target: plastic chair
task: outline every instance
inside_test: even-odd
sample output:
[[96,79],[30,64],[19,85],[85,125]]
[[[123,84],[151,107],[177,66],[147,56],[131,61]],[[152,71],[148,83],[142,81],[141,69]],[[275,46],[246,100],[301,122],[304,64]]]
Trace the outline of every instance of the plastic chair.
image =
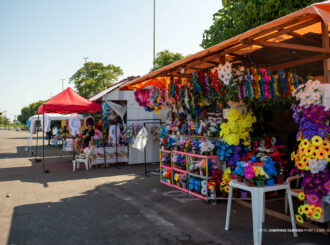
[[73,165],[73,171],[74,171],[80,167],[80,163],[84,163],[86,170],[87,172],[88,170],[89,163],[90,159],[90,156],[93,151],[94,147],[92,147],[87,154],[83,153],[82,153],[77,156],[76,156],[75,160],[72,161]]
[[[304,177],[303,173],[298,175],[292,176],[287,178],[286,183],[287,184],[290,186],[291,181],[296,180],[297,180],[297,184],[296,187],[298,187],[299,183],[299,179]],[[300,192],[303,190],[299,188],[291,188],[291,196],[298,197],[299,192]],[[285,195],[285,211],[284,211],[286,215],[288,212],[288,197],[289,196]]]

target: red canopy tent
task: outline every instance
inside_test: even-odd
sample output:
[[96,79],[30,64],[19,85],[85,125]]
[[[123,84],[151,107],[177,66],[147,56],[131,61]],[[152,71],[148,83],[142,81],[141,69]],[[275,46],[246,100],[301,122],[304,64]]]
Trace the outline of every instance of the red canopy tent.
[[94,102],[84,98],[72,89],[69,87],[49,100],[38,108],[38,114],[45,113],[56,113],[67,114],[76,112],[77,113],[87,113],[85,112],[95,113],[101,110],[101,104]]
[[[44,119],[44,113],[59,113],[63,114],[78,113],[94,113],[98,112],[102,110],[101,104],[94,102],[84,98],[72,89],[69,87],[49,100],[38,108],[38,114],[43,114],[43,121]],[[45,173],[49,172],[45,170],[44,147],[44,128],[43,130],[43,155],[42,153],[43,159],[43,169]],[[37,160],[37,146],[36,147],[36,162]],[[38,133],[37,135],[37,143],[38,145]],[[44,120],[43,123],[44,126]]]

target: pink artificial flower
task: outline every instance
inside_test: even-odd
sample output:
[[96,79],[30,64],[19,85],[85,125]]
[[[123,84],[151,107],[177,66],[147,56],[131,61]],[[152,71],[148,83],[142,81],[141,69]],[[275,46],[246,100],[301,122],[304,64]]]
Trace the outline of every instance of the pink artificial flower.
[[251,165],[250,165],[244,170],[244,174],[245,178],[250,179],[254,177],[255,175],[255,171],[253,169]]
[[328,180],[324,185],[324,186],[328,193],[329,191],[330,193],[330,180]]
[[317,203],[321,202],[320,201],[319,197],[317,195],[313,194],[307,194],[306,197],[307,201],[312,204],[317,205]]

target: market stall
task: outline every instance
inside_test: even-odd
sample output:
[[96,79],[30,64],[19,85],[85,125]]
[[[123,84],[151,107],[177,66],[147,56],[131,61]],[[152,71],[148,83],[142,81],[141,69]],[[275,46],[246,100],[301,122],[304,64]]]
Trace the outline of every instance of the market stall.
[[71,117],[76,116],[81,120],[83,119],[83,115],[79,114],[67,114],[49,113],[45,113],[45,120],[44,120],[42,115],[35,115],[29,118],[29,127],[30,133],[28,143],[28,149],[32,150],[31,149],[32,145],[32,135],[35,131],[36,133],[36,121],[45,121],[45,126],[46,132],[50,130],[51,130],[51,122],[54,121],[66,121],[70,119]]
[[[270,186],[283,183],[285,179],[296,172],[304,174],[299,199],[304,202],[299,208],[296,219],[300,224],[306,219],[322,222],[328,221],[330,199],[329,190],[329,123],[330,115],[328,98],[330,93],[330,55],[329,40],[330,2],[316,4],[273,21],[225,41],[207,49],[121,85],[120,90],[134,90],[136,99],[140,106],[149,111],[157,111],[165,108],[170,111],[170,118],[160,132],[160,148],[161,183],[181,190],[206,200],[227,196],[231,179],[235,179],[247,186]],[[237,197],[246,197],[246,193],[238,190]]]
[[[42,118],[41,122],[43,139],[43,149],[42,153],[43,169],[45,173],[45,155],[44,146],[45,132],[47,132],[46,122],[48,121],[46,118],[45,113],[57,113],[61,114],[82,113],[98,113],[101,109],[101,105],[97,103],[88,100],[84,98],[77,93],[69,87],[58,94],[42,105],[38,109],[38,114],[42,114]],[[79,117],[74,116],[70,118],[69,126],[71,141],[68,139],[67,149],[73,150],[73,138],[81,134],[80,130],[81,124]],[[38,135],[37,137],[37,145],[38,143]],[[36,154],[36,160],[37,158],[37,152]]]
[[[108,107],[111,113],[103,112],[103,120],[106,127],[109,128],[111,120],[118,115],[121,119],[122,118],[117,126],[120,130],[117,135],[123,135],[123,140],[120,144],[121,147],[127,146],[128,158],[128,164],[140,164],[158,162],[159,160],[159,144],[158,133],[161,122],[165,122],[168,112],[167,110],[161,110],[158,114],[154,112],[150,113],[143,108],[139,106],[135,99],[133,91],[120,91],[118,87],[138,77],[129,77],[110,86],[106,89],[95,95],[89,100],[104,103],[105,111]],[[148,132],[148,139],[144,148],[142,149],[138,149],[134,147],[134,142],[139,131],[145,126]],[[123,107],[123,110],[119,109]]]

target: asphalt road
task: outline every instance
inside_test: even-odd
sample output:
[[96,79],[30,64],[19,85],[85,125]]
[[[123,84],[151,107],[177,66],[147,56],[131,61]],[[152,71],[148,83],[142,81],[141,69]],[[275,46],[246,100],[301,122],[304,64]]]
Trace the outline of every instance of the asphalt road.
[[[144,176],[144,170],[142,166],[128,166],[94,169],[90,171],[80,170],[72,173],[71,155],[63,155],[60,149],[53,147],[47,148],[46,153],[47,159],[45,163],[51,173],[45,175],[42,171],[42,163],[36,163],[33,157],[29,157],[25,149],[27,142],[27,132],[8,132],[0,131],[0,244],[144,244],[253,244],[251,209],[232,203],[231,231],[224,231],[226,207],[226,202],[220,202],[215,205],[211,205],[161,184],[158,175]],[[329,244],[329,237],[315,232],[300,232],[298,238],[293,238],[292,233],[286,232],[264,232],[263,237],[263,244]],[[263,228],[290,229],[292,224],[266,215],[266,221]]]

